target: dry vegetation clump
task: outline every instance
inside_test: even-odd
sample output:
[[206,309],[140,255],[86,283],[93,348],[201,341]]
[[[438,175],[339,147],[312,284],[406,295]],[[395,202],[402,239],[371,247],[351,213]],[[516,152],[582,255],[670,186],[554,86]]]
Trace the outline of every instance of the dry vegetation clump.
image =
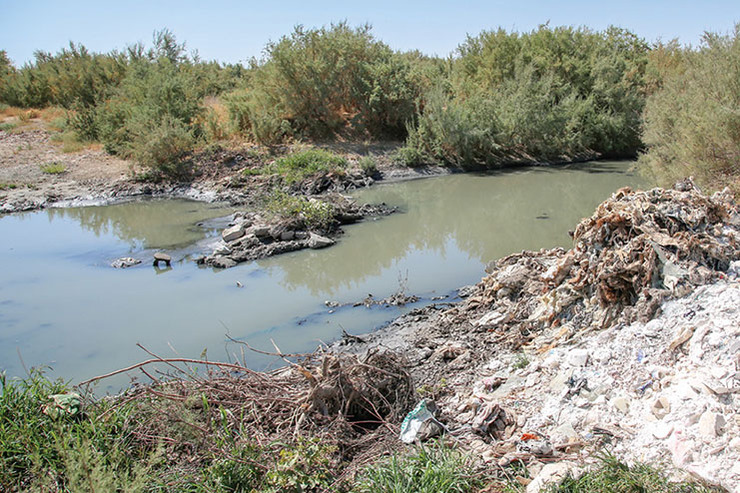
[[[178,359],[150,360],[140,367],[152,380],[152,384],[135,386],[113,400],[113,407],[128,406],[130,410],[124,430],[139,449],[162,452],[171,474],[186,477],[198,476],[212,465],[214,458],[234,460],[254,468],[255,479],[251,486],[272,484],[269,478],[279,473],[287,454],[308,454],[313,447],[318,463],[306,466],[319,467],[318,461],[332,470],[331,481],[355,473],[367,462],[377,457],[378,451],[393,448],[400,421],[413,404],[414,389],[403,358],[390,352],[373,352],[364,357],[328,354],[301,355],[300,362],[290,361],[287,367],[269,373],[255,372],[239,365],[210,363],[208,373],[200,375],[187,365],[193,363],[198,366],[206,362]],[[168,378],[158,378],[146,365],[157,362],[169,365]]]

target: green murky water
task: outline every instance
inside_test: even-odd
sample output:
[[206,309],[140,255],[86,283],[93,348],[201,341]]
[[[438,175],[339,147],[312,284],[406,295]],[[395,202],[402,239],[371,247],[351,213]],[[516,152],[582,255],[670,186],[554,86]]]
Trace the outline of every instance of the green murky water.
[[[619,187],[643,184],[629,169],[630,163],[603,162],[554,168],[530,168],[485,175],[458,175],[384,185],[357,193],[358,200],[398,205],[403,213],[349,227],[337,245],[325,250],[295,252],[222,271],[196,267],[190,256],[216,240],[219,223],[210,220],[231,212],[218,206],[182,201],[137,202],[103,207],[58,209],[0,217],[0,369],[11,375],[23,375],[25,366],[49,365],[53,374],[78,381],[149,358],[136,343],[162,356],[200,357],[205,349],[210,359],[245,359],[250,366],[261,367],[276,363],[254,354],[243,354],[240,346],[228,341],[226,334],[261,348],[272,349],[271,338],[286,352],[310,350],[323,341],[335,340],[343,327],[351,333],[368,332],[412,308],[344,307],[330,312],[323,301],[357,302],[371,293],[377,298],[388,296],[403,286],[427,303],[432,297],[450,294],[459,286],[479,281],[486,262],[519,250],[570,245],[567,231]],[[175,261],[171,270],[155,270],[149,261],[154,250],[167,250]],[[141,265],[123,270],[112,269],[109,262],[123,255],[146,259]],[[120,380],[106,383],[110,391],[125,383]]]

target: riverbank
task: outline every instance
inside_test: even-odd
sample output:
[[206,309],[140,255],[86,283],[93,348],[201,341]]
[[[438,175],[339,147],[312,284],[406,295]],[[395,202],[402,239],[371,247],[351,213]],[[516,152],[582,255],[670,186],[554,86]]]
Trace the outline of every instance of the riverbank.
[[716,194],[708,199],[685,183],[681,191],[656,189],[646,192],[619,191],[576,227],[573,248],[516,253],[491,264],[488,275],[479,284],[460,290],[464,302],[429,306],[406,315],[379,332],[337,344],[336,350],[368,355],[380,349],[404,353],[419,397],[431,398],[439,409],[438,420],[469,450],[490,467],[527,466],[521,477],[528,491],[537,491],[542,484],[592,467],[605,449],[623,461],[657,463],[684,471],[730,491],[740,490],[740,452],[737,392],[740,387],[738,280],[739,211],[729,195]]
[[[223,202],[233,205],[256,206],[265,180],[261,177],[245,174],[245,170],[254,170],[265,166],[278,157],[289,153],[295,148],[283,146],[272,149],[239,145],[228,148],[217,146],[192,156],[193,173],[185,180],[175,180],[156,183],[138,177],[133,163],[110,155],[98,146],[83,147],[75,152],[63,152],[63,145],[52,140],[56,132],[47,130],[43,121],[32,121],[32,125],[11,131],[0,130],[0,213],[11,213],[45,208],[84,205],[104,205],[140,197],[181,198],[210,202]],[[393,161],[390,156],[400,147],[400,142],[371,145],[331,145],[332,150],[345,157],[350,165],[350,175],[344,183],[336,183],[332,191],[341,191],[369,185],[375,180],[392,181],[447,174],[449,170],[442,167],[409,168]],[[369,174],[360,169],[358,163],[363,156],[371,156],[375,165]]]
[[[282,354],[277,345],[271,355],[288,366],[270,373],[254,372],[239,364],[154,356],[148,363],[127,368],[127,372],[143,369],[152,381],[111,399],[89,400],[65,419],[66,406],[56,398],[37,429],[86,434],[85,422],[103,414],[122,440],[113,447],[147,465],[135,477],[127,467],[92,448],[96,471],[118,480],[156,480],[174,490],[197,482],[217,490],[227,484],[277,491],[297,482],[314,491],[367,491],[369,468],[383,471],[389,453],[416,462],[425,453],[434,455],[436,468],[444,466],[478,482],[464,491],[536,491],[543,482],[601,467],[600,454],[609,453],[621,462],[658,464],[674,479],[687,480],[686,472],[732,491],[739,489],[737,395],[740,284],[738,278],[740,211],[727,194],[705,197],[685,183],[680,191],[618,192],[575,228],[575,248],[518,253],[494,262],[480,284],[460,290],[461,302],[437,304],[414,311],[373,334],[347,334],[343,342],[307,355]],[[423,398],[440,409],[422,441],[444,430],[442,441],[423,449],[407,447],[398,438],[403,418]],[[84,442],[61,444],[63,458],[92,453]],[[27,390],[41,403],[66,389],[41,387]],[[32,484],[34,468],[14,464],[10,471]],[[71,475],[64,467],[35,465],[50,477]],[[471,455],[472,462],[457,462],[450,445]],[[711,491],[695,485],[688,491]]]

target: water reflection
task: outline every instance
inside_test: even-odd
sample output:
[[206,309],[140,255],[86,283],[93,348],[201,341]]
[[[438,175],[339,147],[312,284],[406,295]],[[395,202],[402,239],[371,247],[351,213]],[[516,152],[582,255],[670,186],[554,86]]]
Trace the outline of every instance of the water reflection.
[[328,251],[302,254],[299,261],[286,261],[281,264],[287,288],[308,287],[313,294],[319,289],[336,293],[361,283],[422,252],[421,267],[430,271],[450,268],[440,265],[456,257],[463,257],[481,265],[516,251],[570,245],[568,231],[614,191],[623,186],[641,187],[645,181],[628,171],[630,162],[605,162],[588,165],[573,165],[554,168],[539,167],[504,171],[483,175],[465,174],[380,186],[357,194],[358,200],[365,202],[384,202],[399,206],[403,212],[372,223],[350,228],[340,243]]
[[[126,366],[143,358],[137,342],[164,356],[172,355],[175,347],[181,356],[197,358],[206,347],[212,359],[228,359],[236,348],[227,342],[224,332],[264,349],[271,349],[270,337],[287,353],[314,349],[319,342],[338,338],[342,326],[352,334],[371,330],[402,314],[408,308],[342,308],[330,314],[324,300],[357,301],[372,293],[378,299],[393,293],[407,276],[409,292],[429,297],[479,280],[487,261],[519,250],[569,244],[568,230],[617,188],[640,181],[624,173],[629,163],[597,163],[596,167],[534,168],[482,176],[462,175],[379,186],[358,194],[358,199],[369,202],[383,201],[400,206],[404,213],[351,226],[336,246],[325,250],[295,252],[221,271],[199,268],[192,262],[179,262],[160,276],[149,262],[123,270],[110,268],[110,259],[125,256],[151,257],[141,253],[142,248],[176,248],[199,240],[211,233],[194,226],[198,222],[230,212],[213,206],[183,201],[140,202],[97,208],[60,209],[0,217],[0,369],[11,375],[23,375],[20,353],[27,366],[53,365],[57,376],[78,381]],[[249,364],[258,368],[270,363],[266,359],[247,354]]]
[[119,239],[130,243],[132,247],[145,249],[158,248],[167,249],[182,248],[202,240],[209,233],[209,229],[198,226],[198,222],[227,215],[234,210],[218,204],[207,204],[184,200],[149,200],[131,202],[105,207],[85,207],[48,209],[49,221],[65,218],[72,219],[78,222],[82,228],[93,233],[97,236],[114,235]]

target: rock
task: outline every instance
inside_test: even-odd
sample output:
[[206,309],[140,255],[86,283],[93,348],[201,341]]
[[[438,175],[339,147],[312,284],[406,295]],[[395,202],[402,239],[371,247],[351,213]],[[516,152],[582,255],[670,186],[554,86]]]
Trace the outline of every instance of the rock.
[[250,234],[252,234],[258,238],[264,238],[269,236],[270,232],[269,227],[262,225],[253,225],[247,232]]
[[562,481],[573,467],[572,463],[564,462],[546,464],[532,482],[527,486],[526,493],[538,493],[547,485],[553,483],[558,483]]
[[673,431],[674,428],[672,424],[668,423],[661,422],[657,422],[653,425],[652,434],[655,438],[662,440],[668,438]]
[[226,229],[222,233],[222,237],[225,242],[229,243],[237,240],[245,235],[245,231],[244,227],[240,224],[241,225],[236,225]]
[[332,245],[335,243],[334,240],[330,239],[314,233],[310,233],[309,239],[308,240],[308,244],[309,248],[314,249],[318,249],[327,247]]
[[295,237],[295,232],[293,231],[283,231],[280,235],[280,240],[283,241],[289,241],[294,239]]
[[566,422],[555,429],[552,433],[553,441],[557,443],[560,442],[571,442],[580,438],[578,433],[576,432],[571,423]]
[[171,256],[167,254],[159,252],[155,252],[153,256],[154,259],[153,264],[154,266],[158,266],[160,262],[164,262],[166,266],[170,266],[171,264]]
[[502,322],[504,322],[507,316],[496,311],[492,311],[485,314],[477,320],[473,321],[472,324],[477,327],[491,326],[495,326]]
[[217,268],[224,268],[224,269],[233,267],[233,266],[237,265],[237,262],[229,257],[216,257],[211,261],[211,265]]
[[740,437],[734,437],[729,443],[729,448],[736,451],[740,451]]
[[568,361],[570,365],[578,367],[583,367],[587,364],[589,357],[589,351],[585,349],[572,349],[568,354]]
[[220,244],[214,249],[213,254],[216,255],[228,255],[232,253],[232,249],[227,245],[223,244]]
[[721,434],[723,426],[725,425],[725,421],[722,415],[708,411],[703,413],[698,423],[700,435],[710,438],[714,438]]
[[671,411],[670,403],[666,397],[661,396],[654,402],[651,408],[652,413],[656,418],[661,419],[667,415]]
[[110,265],[115,268],[125,268],[140,264],[142,261],[131,257],[124,257],[114,260]]
[[610,404],[616,409],[621,412],[626,414],[629,411],[630,403],[629,399],[625,397],[618,397],[611,399]]

